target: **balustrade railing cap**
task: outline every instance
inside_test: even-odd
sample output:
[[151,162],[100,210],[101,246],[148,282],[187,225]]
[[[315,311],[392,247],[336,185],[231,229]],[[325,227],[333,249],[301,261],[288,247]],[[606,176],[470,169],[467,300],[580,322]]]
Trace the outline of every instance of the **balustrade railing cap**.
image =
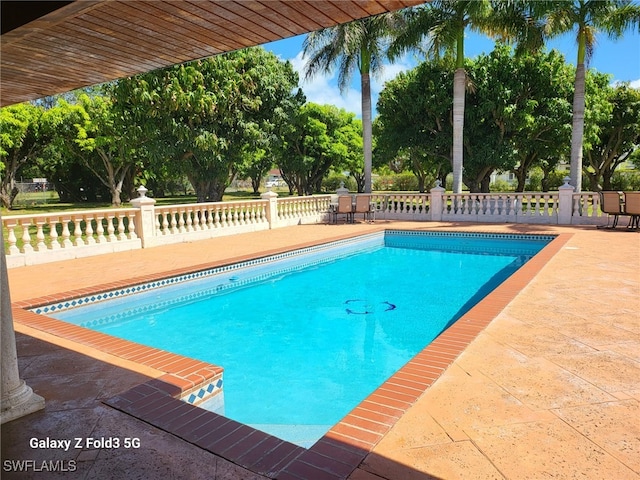
[[139,197],[134,199],[130,200],[130,202],[134,207],[139,208],[143,205],[150,205],[156,203],[155,199],[145,196],[148,191],[144,185],[141,185],[137,190]]
[[571,179],[567,176],[566,175],[563,179],[564,183],[565,182],[561,187],[560,185],[559,190],[575,190],[574,186],[570,185],[569,183]]
[[435,191],[438,192],[443,192],[447,190],[441,186],[441,182],[438,178],[434,183],[435,183],[435,186],[429,191],[433,192]]
[[278,197],[278,195],[277,193],[272,191],[270,189],[260,195],[262,199],[269,199]]

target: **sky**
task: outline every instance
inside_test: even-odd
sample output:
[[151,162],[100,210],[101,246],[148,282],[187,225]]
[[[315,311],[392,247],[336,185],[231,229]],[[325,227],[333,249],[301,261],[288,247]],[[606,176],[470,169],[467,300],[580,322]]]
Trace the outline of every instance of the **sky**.
[[[304,66],[306,61],[302,54],[302,46],[305,35],[295,37],[262,45],[266,49],[271,51],[283,60],[289,60],[300,75],[300,84],[308,101],[321,104],[332,104],[351,112],[360,117],[361,101],[359,82],[359,74],[355,74],[348,91],[341,93],[337,86],[337,74],[323,76],[319,74],[310,80],[304,80]],[[633,87],[640,88],[640,33],[630,31],[622,39],[611,40],[605,35],[599,34],[593,56],[588,66],[600,72],[612,74],[612,82],[630,82]],[[378,95],[382,89],[385,81],[393,78],[401,71],[407,70],[415,66],[418,60],[412,55],[407,55],[396,63],[385,66],[385,70],[381,78],[372,80],[372,96],[374,111]],[[465,53],[468,58],[473,58],[482,53],[489,53],[493,48],[493,42],[487,38],[470,32],[465,39]],[[548,42],[547,49],[555,48],[563,53],[567,62],[575,66],[577,54],[575,36],[568,35]]]

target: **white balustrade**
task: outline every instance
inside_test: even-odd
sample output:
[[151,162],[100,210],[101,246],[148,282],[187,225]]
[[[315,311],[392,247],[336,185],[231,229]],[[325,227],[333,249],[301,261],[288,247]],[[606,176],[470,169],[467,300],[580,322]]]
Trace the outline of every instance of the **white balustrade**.
[[155,240],[149,244],[163,244],[210,238],[216,236],[268,229],[269,225],[266,216],[266,208],[267,202],[260,200],[252,200],[248,201],[228,202],[212,202],[184,205],[156,206],[154,210],[155,220]]
[[[7,257],[9,266],[34,264],[63,259],[77,258],[89,255],[125,250],[140,247],[135,230],[135,217],[137,209],[73,211],[57,214],[52,213],[3,217],[3,226],[8,230],[7,239],[8,246]],[[106,228],[109,237],[103,236]]]
[[331,202],[331,195],[321,195],[319,196],[287,197],[277,200],[277,222],[278,226],[284,226],[300,224],[305,224],[322,222],[328,220],[328,213]]
[[603,214],[600,208],[600,198],[598,194],[594,192],[583,192],[579,193],[574,193],[572,200],[573,209],[572,214],[572,224],[598,224],[602,223]]
[[[108,209],[27,215],[6,216],[1,219],[5,229],[7,264],[11,267],[165,244],[176,243],[301,224],[320,223],[328,220],[332,196],[326,195],[278,198],[273,192],[267,192],[258,200],[160,206],[147,197],[142,197],[136,208]],[[557,192],[491,193],[473,193],[451,194],[440,188],[433,188],[430,194],[410,193],[371,193],[371,200],[379,220],[502,222],[550,224],[597,224],[606,222],[606,216],[601,213],[598,194],[591,192],[574,193],[568,185]]]
[[431,213],[430,210],[430,194],[397,194],[371,194],[371,201],[374,205],[377,219],[402,220],[430,220]]

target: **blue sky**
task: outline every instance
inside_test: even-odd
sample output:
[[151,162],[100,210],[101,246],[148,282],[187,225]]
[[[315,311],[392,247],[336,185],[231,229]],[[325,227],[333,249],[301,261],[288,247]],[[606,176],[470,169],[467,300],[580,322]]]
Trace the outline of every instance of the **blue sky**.
[[[304,68],[305,60],[302,55],[302,45],[305,35],[295,37],[262,45],[268,50],[273,52],[284,60],[290,60],[296,70],[300,73],[301,85],[309,101],[322,104],[332,104],[355,113],[360,117],[360,99],[359,76],[355,75],[348,91],[342,94],[337,87],[336,75],[326,76],[318,75],[310,81],[304,81]],[[630,32],[621,39],[615,41],[609,40],[605,34],[599,36],[589,67],[613,76],[613,81],[629,81],[635,88],[640,88],[640,33]],[[378,94],[383,87],[384,81],[395,77],[398,72],[412,68],[417,63],[413,56],[406,56],[398,62],[386,67],[382,78],[372,80],[372,92],[374,109]],[[467,35],[465,46],[466,56],[472,58],[483,52],[488,53],[493,49],[493,41],[472,33]],[[577,53],[574,36],[569,35],[549,42],[547,48],[556,48],[564,54],[567,62],[575,65]]]

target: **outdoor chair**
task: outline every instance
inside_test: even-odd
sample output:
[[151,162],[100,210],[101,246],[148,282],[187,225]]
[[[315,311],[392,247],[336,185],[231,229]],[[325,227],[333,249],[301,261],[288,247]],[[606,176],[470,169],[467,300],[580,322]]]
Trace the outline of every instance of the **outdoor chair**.
[[[611,229],[616,228],[619,216],[625,214],[624,207],[620,192],[614,191],[599,191],[600,203],[600,210],[608,215],[606,226],[599,226],[596,228],[606,228]],[[612,215],[613,217],[613,224],[609,227],[609,221]]]
[[375,212],[372,207],[370,195],[357,195],[356,198],[354,214],[363,213],[363,220],[367,220],[372,222],[375,218],[374,219]]
[[338,203],[336,207],[333,212],[334,219],[334,223],[337,223],[338,215],[345,215],[346,219],[346,223],[353,223],[354,214],[353,211],[352,199],[351,195],[342,195],[338,197]]
[[640,228],[640,191],[633,192],[624,192],[624,210],[625,214],[631,216],[628,228],[636,230]]

